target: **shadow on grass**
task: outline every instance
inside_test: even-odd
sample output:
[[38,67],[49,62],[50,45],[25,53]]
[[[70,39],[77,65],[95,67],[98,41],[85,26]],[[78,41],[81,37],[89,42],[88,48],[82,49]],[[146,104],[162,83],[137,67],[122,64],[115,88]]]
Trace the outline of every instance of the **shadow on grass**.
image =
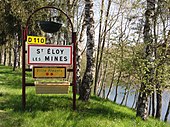
[[[111,102],[109,103],[112,105],[108,106],[109,105],[105,104],[105,102],[107,103],[108,101],[100,99],[97,97],[92,97],[93,99],[94,100],[91,102],[83,102],[79,100],[77,106],[77,112],[76,116],[75,113],[71,113],[68,115],[66,120],[65,123],[63,123],[62,127],[65,127],[67,125],[67,121],[74,120],[74,122],[73,126],[74,126],[78,125],[78,121],[81,121],[87,119],[85,118],[89,119],[89,118],[94,121],[97,120],[96,122],[100,122],[98,120],[106,119],[112,121],[121,121],[122,119],[131,120],[133,120],[132,121],[136,119],[135,115],[126,113],[126,111],[122,110],[122,111],[115,109],[120,105],[115,104]],[[97,102],[93,102],[95,99],[96,101]],[[101,102],[102,101],[104,102]]]
[[[44,111],[50,111],[56,109],[56,108],[61,109],[71,109],[72,107],[72,101],[71,97],[63,96],[62,95],[56,96],[54,95],[53,97],[52,95],[48,96],[41,95],[27,94],[26,101],[26,110],[24,111],[29,112]],[[21,103],[22,96],[20,95],[7,95],[6,98],[8,98],[7,100],[1,103],[0,108],[1,110],[10,109],[14,111],[15,112],[22,112],[22,101]]]
[[10,86],[12,88],[21,88],[21,72],[19,70],[15,71],[12,71],[12,69],[8,67],[2,66],[0,66],[0,85],[4,86],[7,85],[5,86]]
[[0,65],[0,74],[12,74],[16,73],[17,74],[21,74],[20,69],[16,69],[16,71],[13,71],[13,68],[8,66],[4,66]]
[[3,117],[3,119],[7,121],[11,119],[13,119],[13,121],[17,120],[17,125],[15,126],[21,126],[18,124],[22,124],[22,120],[24,120],[24,118],[20,117],[16,119],[14,119],[14,114],[18,114],[19,113],[21,115],[25,113],[32,114],[29,116],[33,117],[35,116],[37,112],[41,111],[45,113],[46,112],[53,111],[57,112],[58,111],[62,112],[63,111],[68,111],[68,116],[67,116],[65,121],[63,121],[62,125],[63,127],[67,126],[68,122],[68,121],[72,121],[73,125],[75,126],[79,124],[79,121],[86,119],[92,119],[93,121],[93,118],[98,120],[103,119],[108,119],[112,120],[117,119],[115,120],[127,118],[126,119],[134,120],[136,117],[123,111],[117,110],[115,107],[119,105],[114,106],[116,105],[112,105],[110,101],[108,106],[106,103],[109,103],[106,101],[104,101],[95,97],[94,96],[90,102],[83,102],[79,100],[77,100],[77,109],[75,113],[72,109],[72,95],[38,95],[29,93],[28,95],[27,93],[26,104],[26,109],[24,113],[22,110],[22,106],[21,99],[22,99],[21,95],[17,95],[5,94],[0,97],[6,98],[2,103],[0,100],[0,110],[2,111],[6,111],[10,110],[10,112],[5,113],[2,115],[0,115],[0,118]]
[[[72,99],[71,95],[41,95],[31,94],[27,94],[26,101],[26,112],[46,111],[51,111],[56,109],[59,110],[72,110]],[[114,118],[118,119],[121,119],[125,117],[130,119],[135,117],[135,116],[128,114],[122,111],[123,112],[121,112],[117,110],[112,107],[110,107],[98,102],[84,102],[78,101],[77,104],[77,113],[80,115],[84,115],[80,117],[93,117],[101,115],[101,116],[106,117],[110,116],[113,120]],[[0,109],[3,110],[10,109],[14,111],[15,112],[22,112],[22,101],[21,103],[22,96],[20,95],[7,95],[9,94],[5,95],[8,99],[0,104]]]
[[[4,81],[0,80],[0,85],[3,86],[7,86],[13,89],[17,89],[22,87],[22,83],[21,78],[15,78],[17,77],[12,78],[6,77],[3,79],[7,81]],[[2,77],[1,78],[2,80]]]
[[[126,113],[127,112],[122,110],[122,111],[115,109],[119,106],[117,104],[113,104],[113,108],[112,106],[111,108],[112,105],[108,106],[104,104],[105,102],[101,103],[88,103],[87,105],[91,105],[89,106],[85,106],[86,104],[84,104],[84,106],[80,110],[81,114],[83,112],[85,113],[82,115],[89,117],[94,117],[98,116],[108,118],[109,120],[109,118],[113,120],[114,119],[121,119],[126,118],[131,119],[135,119],[135,115],[133,115]],[[83,101],[82,103],[84,103]]]
[[[43,95],[27,94],[26,103],[26,109],[24,112],[22,109],[22,101],[21,103],[22,96],[20,95],[2,94],[1,93],[0,99],[1,97],[3,101],[0,101],[0,119],[3,120],[2,123],[0,121],[0,125],[1,127],[1,123],[4,127],[9,127],[11,126],[16,127],[20,127],[25,119],[24,117],[21,117],[25,114],[30,114],[30,117],[34,117],[35,114],[40,111],[44,112],[44,113],[49,111],[58,110],[64,111],[65,110],[71,111],[72,109],[72,101],[71,97],[67,96],[59,95],[55,96],[57,95]],[[18,116],[19,114],[19,118]],[[17,115],[17,119],[16,117]]]
[[[10,86],[10,88],[16,88],[14,89],[21,88],[22,86],[22,75],[21,70],[17,69],[18,70],[14,71],[10,68],[8,67],[0,66],[0,85],[6,86]],[[32,72],[26,72],[26,82],[33,82],[34,79],[32,77]]]

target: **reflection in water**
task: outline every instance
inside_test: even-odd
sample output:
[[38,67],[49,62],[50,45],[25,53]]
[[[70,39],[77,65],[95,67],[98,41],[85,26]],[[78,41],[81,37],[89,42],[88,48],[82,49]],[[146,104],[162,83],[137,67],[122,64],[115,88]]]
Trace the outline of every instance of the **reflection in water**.
[[[163,120],[165,116],[165,114],[167,110],[168,105],[170,97],[170,92],[166,90],[164,92],[163,90],[162,103],[162,107],[161,120]],[[128,97],[126,106],[131,108],[133,104],[134,100],[135,93],[135,89],[131,89]],[[124,95],[125,89],[124,91],[124,87],[120,86],[118,88],[118,94],[116,103],[120,104]],[[113,86],[112,91],[110,94],[109,99],[113,101],[114,100],[115,92],[115,86],[114,88]],[[105,93],[106,91],[105,95],[106,97],[109,88],[106,87]],[[170,123],[170,115],[169,113],[168,120]],[[133,108],[136,106],[136,102],[135,105],[134,104]],[[123,104],[124,106],[125,104],[125,100]]]

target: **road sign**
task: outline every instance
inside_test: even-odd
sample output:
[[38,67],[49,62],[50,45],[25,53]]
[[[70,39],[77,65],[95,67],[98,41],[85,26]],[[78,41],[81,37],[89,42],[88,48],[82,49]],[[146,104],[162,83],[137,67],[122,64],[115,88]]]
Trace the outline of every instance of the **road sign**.
[[33,67],[33,78],[65,78],[66,76],[66,67]]
[[28,45],[28,64],[35,65],[72,65],[72,47],[71,45],[63,46],[58,46],[49,44],[43,45],[34,45],[30,44],[32,45]]
[[45,44],[46,42],[46,38],[45,37],[33,36],[27,36],[27,43],[30,44]]

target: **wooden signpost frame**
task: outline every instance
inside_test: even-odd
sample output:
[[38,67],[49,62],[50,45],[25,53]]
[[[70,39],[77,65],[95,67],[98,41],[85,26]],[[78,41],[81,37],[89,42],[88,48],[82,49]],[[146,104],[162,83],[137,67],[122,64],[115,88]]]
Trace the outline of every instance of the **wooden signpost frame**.
[[68,20],[71,26],[72,36],[73,53],[73,69],[70,70],[73,70],[73,79],[71,85],[72,83],[73,99],[73,110],[76,110],[76,49],[77,45],[76,40],[76,32],[74,31],[73,24],[71,20],[67,14],[62,10],[58,8],[51,6],[45,6],[40,8],[39,8],[35,10],[31,14],[28,18],[26,23],[26,27],[24,29],[23,27],[22,34],[22,109],[25,110],[26,108],[26,86],[35,86],[35,84],[33,83],[26,83],[26,71],[32,71],[32,69],[27,69],[26,66],[26,54],[27,52],[25,46],[26,46],[25,42],[26,44],[28,33],[28,27],[31,17],[37,12],[43,9],[54,9],[62,13]]

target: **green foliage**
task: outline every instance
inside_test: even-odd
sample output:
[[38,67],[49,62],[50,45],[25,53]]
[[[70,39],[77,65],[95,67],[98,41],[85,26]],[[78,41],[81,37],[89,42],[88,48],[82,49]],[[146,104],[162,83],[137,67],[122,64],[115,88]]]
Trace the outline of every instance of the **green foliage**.
[[111,78],[113,74],[114,68],[116,69],[115,77],[115,81],[114,81],[115,83],[118,76],[118,74],[121,70],[121,76],[120,81],[118,85],[121,85],[126,86],[130,84],[131,86],[136,87],[139,83],[140,79],[138,74],[142,74],[137,72],[140,70],[138,70],[139,64],[136,57],[133,53],[134,51],[135,53],[137,52],[132,49],[136,47],[132,45],[132,46],[124,44],[123,46],[119,44],[114,44],[114,45],[107,50],[106,48],[104,51],[104,56],[103,63],[104,65],[107,61],[108,62],[107,77],[107,81],[105,82],[110,82],[112,80]]
[[125,127],[129,126],[136,127],[165,127],[170,126],[166,123],[150,118],[146,121],[142,121],[140,118],[136,118],[135,111],[123,106],[118,105],[110,101],[101,99],[93,96],[89,102],[84,102],[77,100],[77,110],[75,111],[72,110],[72,94],[64,95],[36,95],[35,92],[34,87],[27,87],[26,91],[27,95],[27,103],[25,112],[22,111],[21,104],[21,70],[12,71],[12,68],[4,66],[0,66],[0,108],[0,126],[3,127],[45,127],[68,127],[72,126],[77,127],[96,127],[94,126],[103,127]]

